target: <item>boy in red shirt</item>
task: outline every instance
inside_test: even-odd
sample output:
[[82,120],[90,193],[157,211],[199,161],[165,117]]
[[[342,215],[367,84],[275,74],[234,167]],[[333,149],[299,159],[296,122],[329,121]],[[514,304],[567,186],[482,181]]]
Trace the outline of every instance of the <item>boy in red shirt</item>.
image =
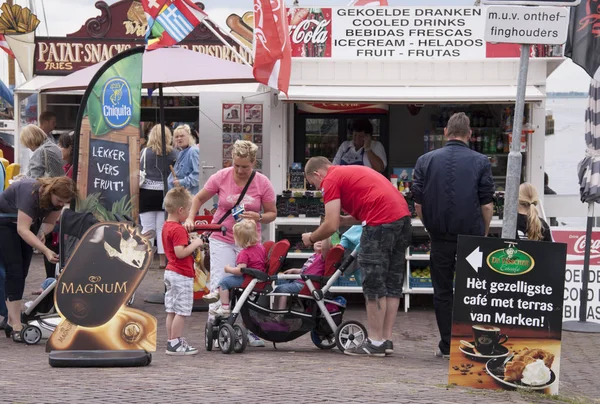
[[166,324],[168,340],[166,355],[194,355],[198,353],[197,349],[190,346],[183,336],[185,317],[191,316],[193,301],[194,264],[192,253],[204,243],[199,237],[190,243],[188,233],[181,223],[185,221],[191,208],[192,196],[184,187],[177,187],[170,190],[165,197],[164,203],[168,216],[162,231],[162,238],[165,252],[168,262],[164,275],[164,282],[166,287],[165,300],[165,307],[167,314]]
[[[310,245],[329,237],[342,225],[348,226],[362,224],[363,228],[358,257],[358,264],[364,275],[362,288],[366,301],[369,337],[362,345],[345,350],[344,354],[364,356],[385,356],[393,353],[392,330],[397,314],[405,271],[405,252],[411,241],[412,235],[410,213],[407,203],[401,193],[382,175],[370,168],[362,166],[333,166],[326,157],[313,157],[307,163],[305,169],[306,179],[318,189],[322,189],[325,206],[325,219],[322,225],[312,233],[303,233],[302,238],[305,245]],[[350,216],[341,216],[342,209]]]

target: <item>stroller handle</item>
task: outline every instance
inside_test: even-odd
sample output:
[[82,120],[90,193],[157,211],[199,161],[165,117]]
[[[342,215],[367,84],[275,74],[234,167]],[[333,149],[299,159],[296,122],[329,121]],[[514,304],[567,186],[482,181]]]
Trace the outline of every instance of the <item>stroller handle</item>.
[[226,227],[219,224],[198,224],[196,225],[195,225],[193,230],[197,232],[213,232],[220,231],[224,237],[226,234]]

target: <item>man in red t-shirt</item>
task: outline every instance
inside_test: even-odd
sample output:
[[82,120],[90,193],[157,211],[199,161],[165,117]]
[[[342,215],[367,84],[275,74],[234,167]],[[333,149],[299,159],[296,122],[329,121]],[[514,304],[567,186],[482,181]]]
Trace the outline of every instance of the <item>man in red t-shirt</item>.
[[[405,252],[411,241],[412,234],[410,212],[404,198],[396,188],[382,175],[370,168],[362,166],[333,166],[329,160],[324,157],[313,157],[306,163],[305,174],[307,181],[322,191],[325,204],[325,219],[322,225],[312,233],[303,233],[302,238],[306,246],[329,237],[342,225],[346,226],[362,224],[363,228],[358,257],[358,263],[364,274],[363,290],[366,300],[369,339],[358,347],[346,350],[344,354],[355,355],[383,356],[393,354],[392,332],[400,300],[405,269]],[[350,216],[341,216],[341,209]]]

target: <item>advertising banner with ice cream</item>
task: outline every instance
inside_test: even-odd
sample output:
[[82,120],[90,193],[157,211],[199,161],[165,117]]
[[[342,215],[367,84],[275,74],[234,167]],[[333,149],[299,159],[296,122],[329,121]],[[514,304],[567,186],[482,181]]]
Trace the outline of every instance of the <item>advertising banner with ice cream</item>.
[[558,394],[560,365],[563,297],[567,244],[460,236],[458,244],[450,364],[448,380],[450,384],[480,388],[496,389],[500,388],[536,390],[552,394]]

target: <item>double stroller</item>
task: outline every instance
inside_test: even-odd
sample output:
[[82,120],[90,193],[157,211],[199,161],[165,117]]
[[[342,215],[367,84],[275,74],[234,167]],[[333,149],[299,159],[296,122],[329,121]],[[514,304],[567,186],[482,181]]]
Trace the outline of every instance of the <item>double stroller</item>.
[[[325,262],[325,272],[323,276],[298,274],[290,275],[279,273],[290,247],[289,241],[283,240],[276,243],[270,242],[265,243],[268,255],[266,272],[248,268],[241,269],[246,278],[241,288],[234,290],[232,297],[233,310],[228,318],[218,317],[206,323],[205,330],[205,349],[210,352],[217,343],[222,353],[243,353],[247,346],[247,330],[273,344],[292,341],[309,332],[313,343],[320,349],[331,349],[337,346],[342,351],[360,345],[367,337],[367,330],[360,322],[353,320],[343,322],[343,315],[346,307],[345,300],[340,297],[334,298],[329,291],[332,286],[357,257],[356,249],[344,260],[344,248],[339,245],[330,249]],[[306,286],[298,293],[272,293],[272,283],[282,280],[303,280]],[[284,310],[275,308],[274,301],[285,297],[286,301]],[[236,323],[236,319],[241,315],[244,326]]]

